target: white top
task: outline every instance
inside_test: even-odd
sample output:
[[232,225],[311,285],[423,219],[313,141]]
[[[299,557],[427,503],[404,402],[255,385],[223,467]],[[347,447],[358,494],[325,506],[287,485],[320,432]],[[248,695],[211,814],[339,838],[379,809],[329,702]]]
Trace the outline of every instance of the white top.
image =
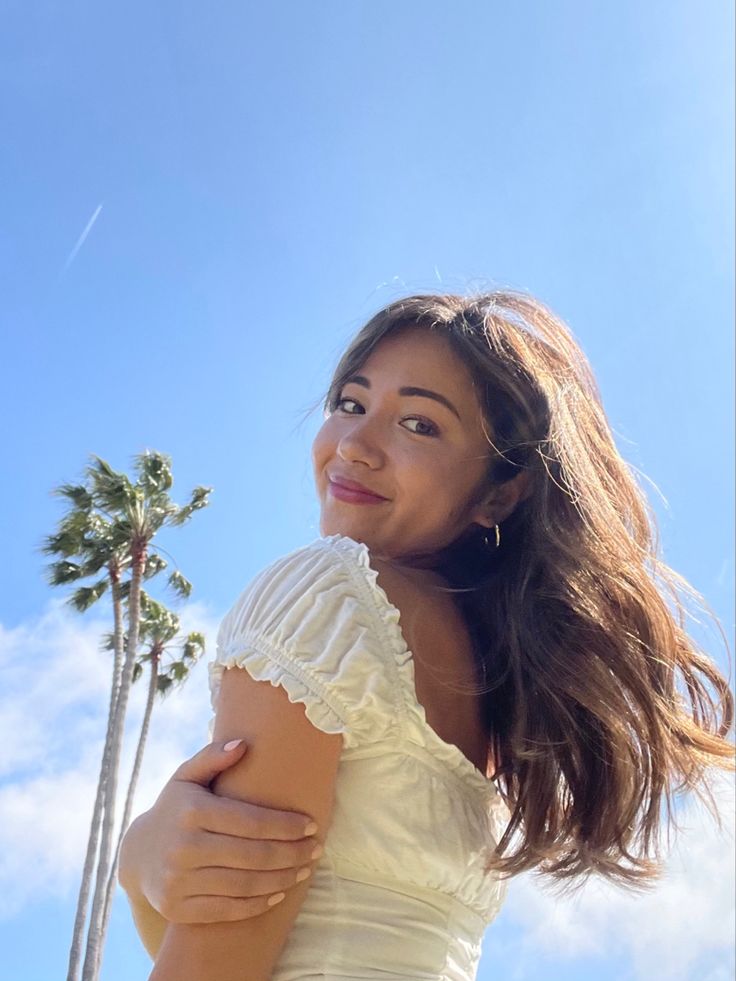
[[255,679],[283,686],[291,702],[303,703],[307,717],[320,731],[343,734],[343,749],[337,775],[333,821],[327,833],[324,853],[314,868],[311,885],[273,973],[272,980],[383,981],[472,981],[476,975],[484,930],[500,909],[507,886],[483,866],[511,816],[496,788],[454,745],[444,742],[427,723],[424,709],[416,698],[413,660],[400,628],[400,615],[378,583],[366,545],[337,534],[316,540],[277,560],[252,580],[220,623],[216,657],[208,666],[213,710],[225,668],[242,667]]

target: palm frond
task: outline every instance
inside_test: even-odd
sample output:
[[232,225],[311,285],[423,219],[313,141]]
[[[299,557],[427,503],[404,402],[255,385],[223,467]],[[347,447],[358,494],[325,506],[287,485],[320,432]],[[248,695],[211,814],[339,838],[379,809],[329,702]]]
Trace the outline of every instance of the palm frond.
[[179,509],[170,519],[169,524],[176,526],[181,525],[187,521],[195,511],[207,506],[209,502],[208,497],[214,489],[210,487],[198,486],[192,492],[191,498],[190,502]]
[[178,634],[180,627],[180,621],[178,616],[157,600],[152,599],[143,589],[141,595],[141,615],[139,623],[139,632],[140,638],[152,643],[162,649],[167,644]]
[[159,675],[157,679],[157,692],[165,697],[170,690],[173,684],[172,679],[166,675]]
[[74,591],[67,602],[75,609],[79,612],[84,612],[92,606],[105,592],[109,584],[108,579],[104,578],[91,586],[83,586]]
[[143,579],[148,580],[160,572],[166,569],[168,565],[165,559],[156,553],[150,553],[147,555],[145,568],[143,574]]
[[170,665],[168,670],[175,681],[180,682],[184,680],[188,674],[188,666],[182,661],[173,661]]
[[140,596],[141,621],[158,622],[167,611],[163,604],[151,597],[145,590],[141,589]]
[[187,579],[178,571],[175,571],[169,576],[168,583],[180,598],[187,598],[190,596],[192,589],[192,583]]
[[93,464],[86,468],[86,472],[92,484],[92,494],[96,503],[109,512],[126,513],[134,504],[135,498],[133,486],[127,476],[114,470],[107,462],[92,453]]
[[47,567],[46,578],[49,585],[55,586],[66,585],[79,579],[82,575],[82,571],[79,564],[66,560],[62,560],[51,564]]
[[134,457],[134,467],[138,475],[137,485],[142,488],[147,498],[163,491],[167,491],[173,486],[172,464],[171,457],[166,454],[156,451],[147,450]]
[[115,636],[113,632],[106,632],[101,635],[99,645],[99,650],[104,651],[113,651],[115,646]]
[[205,641],[204,634],[196,631],[192,631],[187,636],[182,647],[182,659],[194,661],[205,652]]
[[69,500],[78,508],[86,511],[90,510],[93,504],[93,498],[86,486],[65,483],[56,488],[51,491],[53,495],[66,497]]
[[111,550],[105,546],[99,546],[92,549],[85,559],[81,566],[83,577],[95,575],[104,567],[106,567],[112,556]]
[[97,539],[104,541],[108,539],[111,533],[114,523],[113,521],[105,517],[97,511],[90,511],[88,514],[88,531]]
[[149,500],[146,514],[149,533],[149,537],[153,537],[156,533],[170,518],[174,514],[178,511],[178,505],[171,501],[166,494],[155,495],[155,496]]
[[73,508],[59,523],[57,532],[53,535],[47,536],[44,540],[42,551],[47,554],[59,554],[65,557],[82,554],[88,546],[86,538],[89,528],[90,516],[88,512]]
[[45,536],[41,550],[43,554],[52,555],[57,554],[65,558],[78,555],[83,547],[83,539],[79,536],[67,531],[62,530],[52,535]]

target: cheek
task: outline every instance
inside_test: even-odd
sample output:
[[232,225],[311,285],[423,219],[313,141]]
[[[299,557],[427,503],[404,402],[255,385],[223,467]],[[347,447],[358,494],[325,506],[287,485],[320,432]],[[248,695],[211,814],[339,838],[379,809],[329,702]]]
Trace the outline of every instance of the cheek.
[[477,496],[477,481],[475,476],[469,469],[467,461],[451,457],[442,459],[435,458],[432,467],[425,472],[419,483],[422,498],[427,502],[427,507],[453,517],[464,514],[471,501]]
[[328,446],[330,442],[329,437],[329,419],[323,423],[315,436],[312,445],[312,457],[315,462],[319,459],[323,457],[328,450]]
[[397,467],[397,476],[407,494],[421,504],[422,508],[428,512],[445,512],[449,502],[455,499],[458,480],[458,468],[439,458],[437,454],[420,456],[415,453],[401,462]]

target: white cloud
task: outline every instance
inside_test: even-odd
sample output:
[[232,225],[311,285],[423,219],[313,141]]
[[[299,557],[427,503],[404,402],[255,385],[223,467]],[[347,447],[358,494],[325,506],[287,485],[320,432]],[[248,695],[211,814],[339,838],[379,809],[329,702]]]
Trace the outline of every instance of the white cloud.
[[[534,957],[541,952],[551,960],[566,961],[587,956],[625,953],[637,980],[682,981],[696,977],[713,981],[733,977],[734,941],[734,898],[736,894],[736,852],[734,846],[734,780],[720,775],[714,782],[724,828],[721,832],[703,805],[694,798],[677,812],[681,833],[674,838],[664,877],[649,894],[636,894],[593,880],[574,897],[561,898],[545,891],[533,875],[522,876],[510,885],[505,916],[519,926],[525,938],[519,957],[520,977],[534,977]],[[714,961],[709,974],[704,967]],[[492,928],[488,944],[493,945]]]
[[[111,628],[107,620],[73,614],[62,601],[54,599],[40,618],[9,630],[0,626],[0,670],[4,679],[0,696],[0,739],[3,747],[0,776],[0,919],[15,917],[28,904],[52,896],[76,900],[88,835],[107,721],[112,654],[98,650],[101,634]],[[207,726],[210,716],[206,661],[213,656],[217,621],[201,603],[191,603],[180,610],[183,631],[203,630],[208,649],[185,685],[155,706],[132,814],[136,815],[151,805],[165,782],[181,761],[208,742]],[[131,691],[118,790],[117,818],[121,816],[146,696],[145,674]]]

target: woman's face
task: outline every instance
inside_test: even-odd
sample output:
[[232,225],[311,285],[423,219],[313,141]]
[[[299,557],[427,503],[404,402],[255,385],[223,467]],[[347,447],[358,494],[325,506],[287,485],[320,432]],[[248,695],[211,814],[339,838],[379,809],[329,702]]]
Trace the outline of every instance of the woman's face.
[[[320,531],[323,536],[341,534],[366,544],[378,558],[398,558],[403,555],[436,551],[454,541],[473,522],[490,528],[496,519],[491,509],[482,507],[477,497],[493,451],[483,431],[481,411],[469,372],[445,339],[425,330],[410,329],[382,340],[359,370],[339,391],[337,406],[315,437],[312,453],[315,481],[321,507]],[[339,498],[329,478],[357,482],[385,499],[376,502],[360,503]],[[409,388],[422,388],[435,397],[404,391]]]

